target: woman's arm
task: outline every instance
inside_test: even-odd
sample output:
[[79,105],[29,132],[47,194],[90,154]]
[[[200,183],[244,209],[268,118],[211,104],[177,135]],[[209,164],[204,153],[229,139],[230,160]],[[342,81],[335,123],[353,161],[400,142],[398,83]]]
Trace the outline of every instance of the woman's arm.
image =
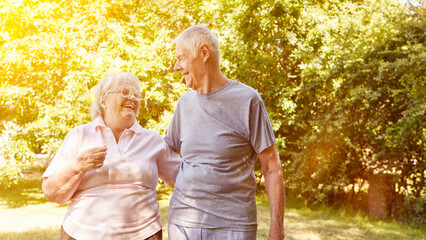
[[81,182],[85,173],[91,170],[97,169],[103,166],[103,162],[105,159],[107,149],[105,146],[88,149],[80,154],[76,161],[73,160],[69,161],[69,164],[54,173],[43,179],[42,189],[47,200],[61,204],[63,204],[70,200],[73,195]]

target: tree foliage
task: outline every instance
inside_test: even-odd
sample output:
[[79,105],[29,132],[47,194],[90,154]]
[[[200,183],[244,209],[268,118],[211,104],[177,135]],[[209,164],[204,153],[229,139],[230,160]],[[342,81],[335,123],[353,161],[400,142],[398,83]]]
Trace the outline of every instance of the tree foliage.
[[423,0],[409,6],[398,1],[278,0],[141,1],[137,0],[109,1],[19,0],[0,0],[0,67],[0,118],[4,147],[0,151],[2,157],[0,176],[5,186],[14,183],[21,170],[35,159],[33,153],[54,154],[66,133],[75,126],[90,121],[89,114],[93,88],[102,76],[109,72],[132,71],[139,77],[144,96],[137,119],[144,126],[165,134],[177,99],[187,90],[179,73],[173,73],[173,38],[190,25],[205,24],[220,37],[221,45],[221,67],[226,76],[250,85],[259,91],[267,107],[277,139],[288,191],[310,203],[325,202],[336,204],[356,201],[357,187],[362,187],[371,175],[390,176],[392,188],[391,215],[399,217],[415,216],[423,222],[425,218],[425,128],[425,5]]

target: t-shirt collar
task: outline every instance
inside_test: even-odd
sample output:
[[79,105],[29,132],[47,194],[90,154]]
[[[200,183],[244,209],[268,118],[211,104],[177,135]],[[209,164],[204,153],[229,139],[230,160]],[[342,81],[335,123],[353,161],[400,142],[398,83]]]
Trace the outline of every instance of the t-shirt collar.
[[197,96],[201,97],[202,98],[210,98],[218,95],[228,90],[233,85],[235,81],[233,80],[229,80],[227,84],[226,84],[220,88],[212,92],[201,94],[194,90],[193,90]]

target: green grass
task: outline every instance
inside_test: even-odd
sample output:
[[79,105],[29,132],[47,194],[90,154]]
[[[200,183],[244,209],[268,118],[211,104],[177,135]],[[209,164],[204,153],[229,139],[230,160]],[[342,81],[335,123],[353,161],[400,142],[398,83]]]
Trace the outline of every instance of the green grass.
[[[426,239],[426,226],[411,226],[405,225],[399,222],[376,220],[359,213],[342,210],[338,211],[327,207],[323,207],[315,210],[310,209],[295,201],[288,198],[285,219],[286,240],[297,239],[305,240],[350,239],[394,240],[409,239],[422,240]],[[38,239],[43,240],[58,239],[60,225],[66,210],[66,206],[47,202],[44,197],[41,190],[41,177],[40,173],[27,174],[20,185],[8,190],[0,190],[0,240],[33,240]],[[269,227],[269,208],[267,200],[264,195],[260,195],[257,200],[258,214],[258,240],[267,239]],[[168,205],[170,198],[171,188],[163,187],[159,189],[160,214],[163,225],[163,237],[167,240],[167,221]]]
[[59,227],[66,211],[66,206],[49,202],[45,199],[41,189],[41,173],[34,173],[32,174],[26,174],[26,176],[19,185],[7,190],[0,190],[0,239],[8,240],[27,239],[58,239]]

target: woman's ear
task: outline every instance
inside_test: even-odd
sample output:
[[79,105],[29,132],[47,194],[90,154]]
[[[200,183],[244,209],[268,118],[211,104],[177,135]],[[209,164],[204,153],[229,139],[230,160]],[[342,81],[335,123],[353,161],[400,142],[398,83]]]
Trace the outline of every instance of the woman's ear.
[[100,101],[99,105],[100,105],[102,109],[106,110],[106,108],[105,101],[103,100],[101,101]]

